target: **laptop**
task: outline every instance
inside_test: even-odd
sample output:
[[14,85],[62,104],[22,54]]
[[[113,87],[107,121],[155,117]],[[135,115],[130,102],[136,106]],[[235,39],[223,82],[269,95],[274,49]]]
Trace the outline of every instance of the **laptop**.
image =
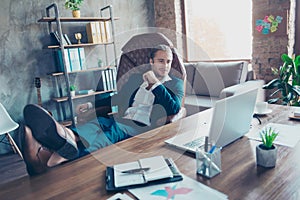
[[258,89],[253,89],[245,92],[239,93],[229,97],[216,101],[212,111],[209,117],[209,119],[200,118],[198,123],[194,130],[177,135],[169,139],[165,140],[165,143],[183,150],[194,153],[196,152],[196,148],[204,144],[205,136],[208,136],[210,143],[214,144],[218,147],[224,147],[229,144],[240,138],[249,132],[256,102],[257,95]]

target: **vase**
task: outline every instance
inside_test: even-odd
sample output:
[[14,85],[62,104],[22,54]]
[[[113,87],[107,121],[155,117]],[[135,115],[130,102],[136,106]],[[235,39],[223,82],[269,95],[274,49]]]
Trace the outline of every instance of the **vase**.
[[256,146],[256,159],[257,165],[268,168],[275,167],[277,158],[277,148],[274,144],[272,149],[265,149],[263,144],[260,144]]
[[75,18],[80,18],[80,10],[72,10],[72,16]]

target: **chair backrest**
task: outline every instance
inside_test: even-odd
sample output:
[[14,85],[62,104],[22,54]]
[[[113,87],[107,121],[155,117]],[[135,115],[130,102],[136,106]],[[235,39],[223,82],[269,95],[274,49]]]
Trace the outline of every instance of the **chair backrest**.
[[122,53],[118,67],[117,78],[118,89],[120,90],[127,81],[131,74],[139,72],[145,72],[150,69],[149,60],[150,62],[150,53],[152,48],[158,45],[162,44],[166,45],[170,47],[173,53],[173,62],[172,60],[170,75],[172,75],[182,79],[184,82],[184,89],[185,87],[186,77],[186,73],[184,65],[182,61],[178,56],[177,50],[173,46],[172,42],[164,35],[161,33],[145,33],[143,34],[135,35],[124,45],[122,49]]
[[19,125],[14,121],[12,119],[6,110],[4,106],[0,103],[0,119],[1,117],[0,124],[0,135],[4,134],[16,129]]

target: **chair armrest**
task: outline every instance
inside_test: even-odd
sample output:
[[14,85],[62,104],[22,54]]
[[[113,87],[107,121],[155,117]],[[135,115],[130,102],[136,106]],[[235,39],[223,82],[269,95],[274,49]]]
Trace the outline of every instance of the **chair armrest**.
[[156,124],[157,126],[161,126],[166,124],[174,122],[187,116],[186,115],[187,112],[185,107],[181,107],[181,108],[177,114],[168,116],[166,117],[161,118],[156,121]]
[[181,107],[180,111],[175,115],[169,116],[168,117],[169,120],[166,122],[171,123],[177,121],[180,119],[184,118],[185,116],[186,118],[186,114],[187,112],[185,107]]
[[264,80],[252,80],[248,81],[235,85],[225,88],[222,90],[219,96],[219,98],[223,98],[231,96],[238,93],[244,92],[251,89],[258,88],[258,96],[257,100],[262,101],[264,101],[265,95],[264,96],[264,91],[262,88],[262,87],[264,84]]

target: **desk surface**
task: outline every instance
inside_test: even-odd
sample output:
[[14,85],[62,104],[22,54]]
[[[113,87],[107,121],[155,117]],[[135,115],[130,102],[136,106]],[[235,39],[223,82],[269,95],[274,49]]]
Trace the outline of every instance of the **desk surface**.
[[[54,168],[42,175],[34,177],[24,177],[1,186],[0,197],[4,197],[7,199],[106,199],[114,194],[105,191],[105,172],[106,166],[136,160],[139,158],[148,157],[156,155],[162,155],[166,157],[172,157],[175,162],[182,173],[194,179],[220,191],[228,195],[230,199],[300,199],[300,147],[299,142],[294,149],[283,146],[278,146],[278,157],[276,167],[271,169],[265,169],[257,166],[255,158],[255,146],[259,143],[245,137],[222,149],[222,172],[212,179],[208,179],[196,174],[196,165],[194,156],[173,148],[164,144],[164,140],[172,136],[192,129],[196,130],[197,122],[205,116],[208,112],[203,112],[188,117],[179,121],[159,128],[99,150],[90,155]],[[263,124],[259,125],[254,119],[253,123],[255,128],[261,127],[268,122],[272,122],[288,124],[300,124],[299,121],[289,120],[290,108],[276,105],[269,105],[274,111],[267,116],[261,117]]]

